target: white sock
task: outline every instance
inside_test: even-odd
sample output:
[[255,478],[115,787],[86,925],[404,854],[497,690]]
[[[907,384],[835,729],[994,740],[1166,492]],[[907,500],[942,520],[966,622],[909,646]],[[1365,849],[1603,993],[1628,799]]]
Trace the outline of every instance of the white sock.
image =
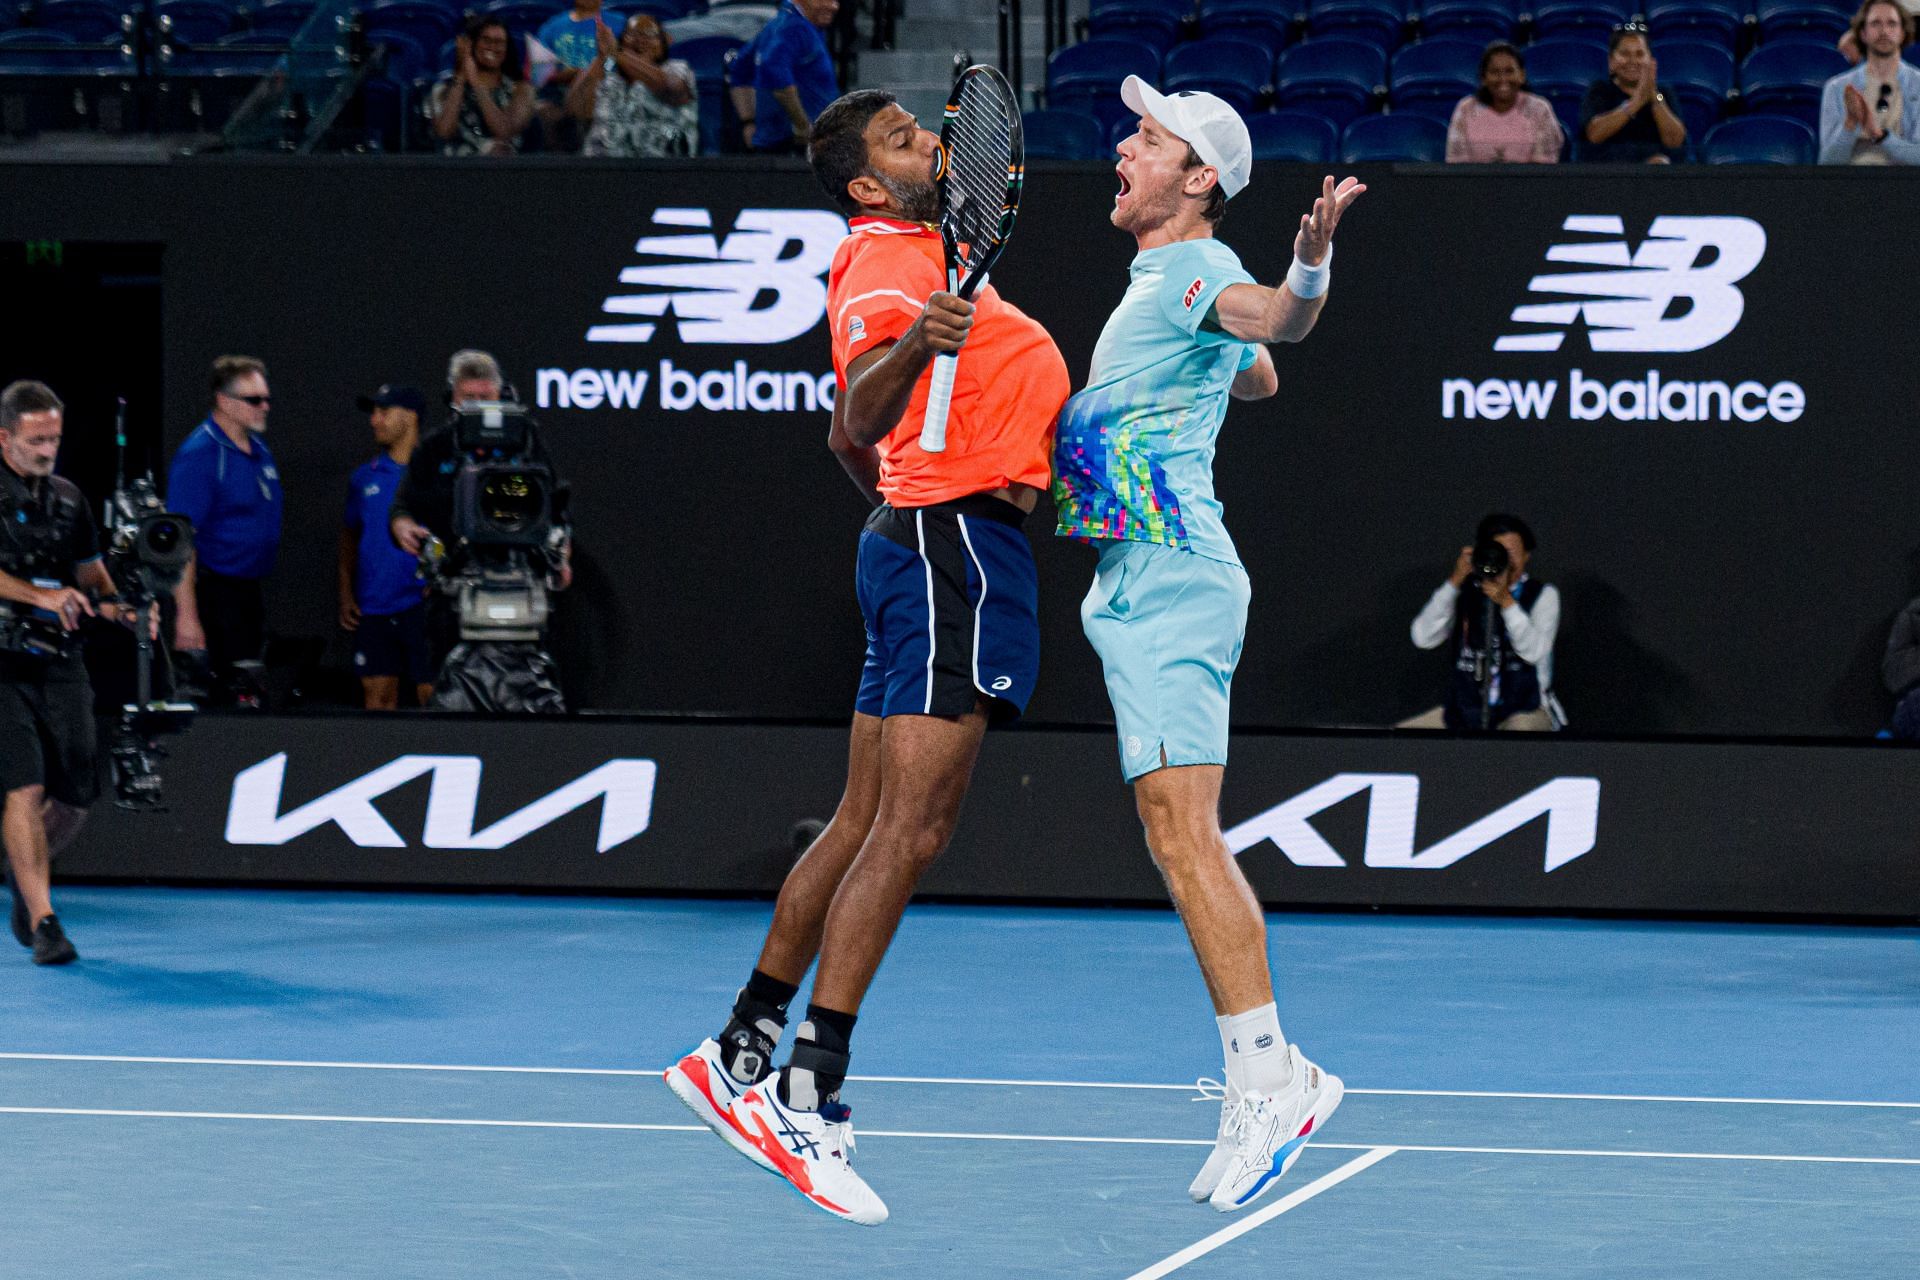
[[1219,1015],[1216,1019],[1224,1060],[1224,1077],[1232,1092],[1244,1092],[1246,1086],[1237,1054],[1230,1048],[1233,1036],[1231,1016]]
[[1246,1091],[1274,1093],[1284,1089],[1292,1082],[1292,1068],[1285,1039],[1281,1031],[1275,1002],[1221,1019],[1230,1073],[1237,1073],[1240,1087]]

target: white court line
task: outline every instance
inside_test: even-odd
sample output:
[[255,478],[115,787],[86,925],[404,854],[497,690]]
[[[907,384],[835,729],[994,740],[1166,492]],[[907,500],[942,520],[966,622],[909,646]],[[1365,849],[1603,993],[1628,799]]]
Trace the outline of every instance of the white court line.
[[[166,1110],[0,1106],[0,1114],[82,1117],[183,1119],[607,1131],[706,1132],[704,1126],[679,1124],[342,1115],[291,1113],[251,1113]],[[1746,1153],[1710,1153],[1584,1149],[1520,1148],[1398,1144],[1386,1149],[1367,1144],[1315,1142],[1308,1146],[1333,1150],[1375,1150],[1554,1157],[1583,1157],[1909,1166],[1920,1167],[1920,1158],[1834,1156]],[[937,1140],[1210,1147],[1214,1140],[1107,1136],[875,1130],[862,1131],[864,1137],[933,1139]]]
[[[418,1064],[336,1061],[0,1052],[0,1061],[59,1061],[139,1064],[423,1072],[441,1072],[628,1077],[659,1077],[660,1069],[629,1069],[443,1064]],[[1920,1109],[1920,1101],[1825,1100],[1675,1095],[1371,1089],[1348,1086],[1348,1095],[1478,1098],[1492,1099],[1911,1109]],[[872,1083],[1193,1092],[1193,1084],[1175,1084],[946,1077],[850,1076],[856,1082]]]
[[1277,1201],[1151,1266],[1130,1276],[1127,1280],[1157,1280],[1326,1191],[1394,1153],[1394,1147],[1377,1147]]

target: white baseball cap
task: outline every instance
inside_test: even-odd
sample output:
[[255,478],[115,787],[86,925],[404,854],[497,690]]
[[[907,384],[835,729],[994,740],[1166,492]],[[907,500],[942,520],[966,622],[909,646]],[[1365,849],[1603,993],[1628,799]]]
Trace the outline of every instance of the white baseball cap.
[[1172,95],[1161,94],[1136,75],[1129,75],[1122,85],[1121,96],[1126,106],[1141,116],[1151,115],[1173,135],[1188,143],[1203,162],[1216,168],[1220,187],[1229,199],[1244,189],[1249,181],[1252,158],[1251,140],[1247,126],[1234,109],[1222,99],[1207,92],[1182,92]]

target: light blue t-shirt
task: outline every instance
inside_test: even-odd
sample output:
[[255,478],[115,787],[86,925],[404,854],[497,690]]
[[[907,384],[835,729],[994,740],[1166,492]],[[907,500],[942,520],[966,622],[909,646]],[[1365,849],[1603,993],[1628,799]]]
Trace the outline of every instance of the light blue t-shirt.
[[[582,20],[574,20],[570,9],[562,9],[541,26],[536,35],[537,40],[553,52],[560,64],[572,68],[586,68],[598,54],[596,21],[592,17]],[[619,12],[606,11],[597,15],[600,22],[604,22],[617,37],[623,32],[626,20]]]
[[1057,534],[1092,541],[1125,539],[1187,549],[1229,564],[1240,564],[1214,493],[1212,463],[1234,376],[1257,359],[1257,348],[1213,327],[1202,327],[1222,288],[1253,281],[1231,249],[1208,236],[1141,251],[1132,262],[1130,285],[1097,342],[1086,387],[1067,401],[1056,429],[1053,494],[1058,514]]

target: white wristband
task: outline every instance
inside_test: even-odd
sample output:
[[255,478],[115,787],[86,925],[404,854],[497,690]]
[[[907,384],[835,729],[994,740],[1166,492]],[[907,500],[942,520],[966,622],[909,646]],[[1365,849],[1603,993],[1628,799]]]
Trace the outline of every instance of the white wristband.
[[1300,300],[1310,300],[1324,294],[1328,287],[1333,246],[1329,245],[1326,256],[1318,266],[1309,267],[1295,256],[1286,277],[1287,288]]

